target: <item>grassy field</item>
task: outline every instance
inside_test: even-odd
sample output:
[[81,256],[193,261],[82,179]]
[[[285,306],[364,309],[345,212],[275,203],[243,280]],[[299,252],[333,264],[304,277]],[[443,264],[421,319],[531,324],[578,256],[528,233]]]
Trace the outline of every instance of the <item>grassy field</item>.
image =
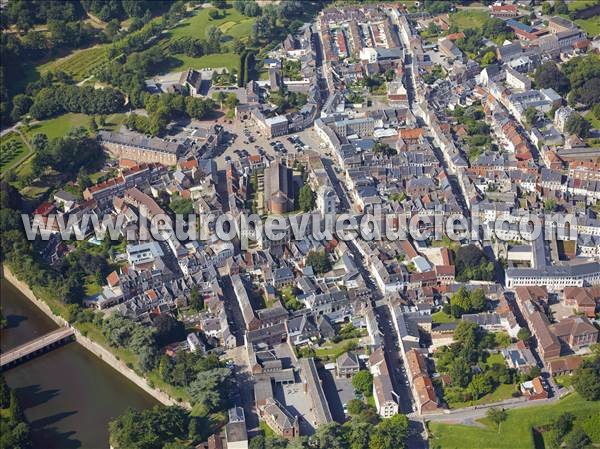
[[235,69],[238,73],[240,68],[240,56],[233,53],[223,53],[221,54],[213,54],[200,57],[189,57],[185,55],[174,55],[173,58],[179,61],[179,65],[170,68],[171,71],[182,71],[191,68],[199,69],[204,68],[216,68],[225,67],[229,70]]
[[[26,133],[31,138],[37,134],[42,133],[47,135],[49,139],[63,136],[67,134],[71,129],[82,126],[89,129],[91,116],[85,114],[75,113],[67,113],[54,118],[43,121],[30,126]],[[125,114],[111,114],[106,117],[106,124],[105,129],[114,129],[120,126],[125,119]]]
[[0,139],[0,174],[4,174],[7,170],[15,168],[31,154],[27,146],[19,134],[15,132],[11,132]]
[[581,417],[600,412],[600,401],[593,402],[585,401],[574,393],[555,404],[532,407],[508,411],[508,420],[501,425],[499,432],[493,425],[488,425],[485,419],[480,421],[488,427],[484,428],[454,424],[428,423],[431,434],[432,447],[438,447],[442,449],[538,449],[534,441],[533,428],[548,424],[561,414],[565,412],[569,412]]
[[49,71],[62,71],[70,75],[76,80],[80,81],[93,74],[95,70],[108,61],[108,45],[100,45],[86,49],[78,50],[66,57],[54,60],[40,66],[37,69],[39,73],[43,74]]
[[255,19],[244,16],[240,12],[233,8],[222,10],[217,10],[221,13],[218,18],[214,19],[209,16],[209,12],[217,9],[214,8],[203,8],[193,16],[174,28],[170,33],[170,39],[178,39],[184,37],[204,38],[206,30],[209,26],[215,26],[220,28],[223,33],[235,38],[243,38],[250,35]]
[[485,20],[490,17],[488,12],[484,10],[478,9],[462,9],[450,15],[450,21],[452,25],[456,25],[459,30],[463,30],[467,28],[481,28]]
[[88,128],[90,123],[90,117],[84,114],[74,113],[68,113],[57,117],[40,122],[30,126],[26,133],[30,139],[34,136],[39,133],[47,135],[48,139],[64,136],[66,134],[72,129],[81,126]]
[[437,324],[448,323],[454,322],[457,321],[455,318],[450,315],[443,313],[445,312],[441,310],[432,314],[432,322]]

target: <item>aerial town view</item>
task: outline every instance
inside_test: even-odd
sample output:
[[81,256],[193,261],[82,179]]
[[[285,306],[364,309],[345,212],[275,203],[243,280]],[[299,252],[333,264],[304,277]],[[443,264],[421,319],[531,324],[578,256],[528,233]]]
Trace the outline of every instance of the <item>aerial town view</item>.
[[600,0],[403,0],[0,0],[0,262],[0,449],[600,449]]

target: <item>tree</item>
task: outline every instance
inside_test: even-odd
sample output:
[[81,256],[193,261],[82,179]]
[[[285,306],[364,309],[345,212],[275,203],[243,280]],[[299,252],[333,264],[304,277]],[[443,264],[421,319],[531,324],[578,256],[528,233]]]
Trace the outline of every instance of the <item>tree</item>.
[[0,408],[6,408],[9,406],[10,402],[10,393],[11,391],[5,380],[3,375],[0,375]]
[[488,419],[498,426],[498,433],[500,430],[500,426],[502,422],[506,421],[507,417],[508,417],[507,413],[504,409],[500,409],[493,407],[489,409],[488,408],[487,415]]
[[564,440],[564,445],[565,449],[584,449],[588,448],[591,441],[588,435],[581,428],[577,427],[568,434]]
[[189,304],[191,308],[198,312],[204,309],[204,299],[197,286],[193,286],[190,292],[190,304]]
[[588,107],[592,107],[600,105],[600,78],[593,78],[586,81],[580,88],[576,89],[575,93],[575,97],[578,101],[582,103]]
[[318,274],[322,274],[328,272],[331,268],[331,264],[328,257],[327,253],[323,250],[324,251],[310,251],[307,256],[305,265],[312,266],[313,270]]
[[557,66],[554,62],[548,61],[537,68],[534,77],[535,81],[538,88],[552,88],[557,92],[564,95],[570,90],[570,84],[569,80],[561,70]]
[[109,438],[111,446],[123,448],[142,449],[163,449],[163,445],[186,439],[189,420],[188,412],[180,407],[163,405],[140,411],[129,408],[115,420],[109,423]]
[[298,201],[300,209],[304,212],[308,212],[315,208],[315,199],[316,195],[311,189],[309,184],[304,184],[299,192],[299,197]]
[[365,370],[361,370],[355,374],[352,378],[352,384],[355,389],[361,392],[365,395],[369,396],[372,394],[373,384],[373,375],[369,371]]
[[481,59],[481,63],[484,67],[494,63],[497,59],[496,55],[493,51],[489,51],[485,53]]
[[167,344],[184,340],[186,336],[184,323],[177,320],[167,313],[163,313],[154,318],[153,324],[157,331],[156,340],[161,345],[167,345]]
[[12,389],[9,394],[9,415],[13,421],[24,421],[25,417],[15,392]]
[[397,414],[388,419],[383,420],[374,430],[371,437],[369,445],[369,449],[400,449],[405,447],[405,443],[408,430],[408,420],[405,415]]
[[577,113],[570,114],[570,116],[565,125],[565,129],[568,133],[576,135],[581,138],[587,137],[591,128],[591,124],[587,120]]
[[524,327],[518,331],[517,337],[518,339],[523,341],[527,341],[531,338],[531,334],[528,328]]
[[534,126],[537,122],[538,112],[536,108],[530,106],[526,109],[525,114],[525,120],[526,124],[530,126]]
[[475,374],[472,379],[468,387],[469,392],[472,394],[474,399],[478,399],[492,391],[493,387],[490,383],[488,377],[483,374]]
[[596,356],[592,361],[585,361],[583,365],[579,368],[577,370],[573,376],[573,385],[576,391],[585,399],[595,401],[600,400],[600,356]]

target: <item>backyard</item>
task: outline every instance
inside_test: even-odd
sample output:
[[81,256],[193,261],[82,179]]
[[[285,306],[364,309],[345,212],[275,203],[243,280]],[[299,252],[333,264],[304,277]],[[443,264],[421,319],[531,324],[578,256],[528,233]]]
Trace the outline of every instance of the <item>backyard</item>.
[[478,9],[462,9],[450,15],[450,23],[457,26],[460,31],[461,31],[467,28],[481,28],[485,20],[489,18],[489,14],[486,10]]
[[477,421],[486,427],[479,427],[453,424],[427,423],[431,433],[432,447],[438,447],[442,449],[541,449],[545,447],[542,438],[534,438],[534,428],[546,425],[563,413],[569,412],[581,418],[600,413],[600,402],[585,401],[578,394],[574,393],[556,403],[551,405],[534,406],[520,409],[509,410],[507,420],[501,425],[499,430],[485,418]]

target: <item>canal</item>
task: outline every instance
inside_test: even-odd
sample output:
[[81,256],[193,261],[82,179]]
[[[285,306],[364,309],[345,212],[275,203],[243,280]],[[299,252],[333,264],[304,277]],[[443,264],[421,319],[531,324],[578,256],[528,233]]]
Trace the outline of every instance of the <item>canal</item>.
[[[77,343],[71,343],[3,372],[8,385],[16,391],[31,427],[35,449],[108,449],[108,422],[129,407],[140,409],[152,407],[157,401]],[[56,324],[43,313],[11,284],[2,278],[0,296],[3,315],[7,318],[8,326],[0,332],[0,351],[6,351],[57,328]]]

